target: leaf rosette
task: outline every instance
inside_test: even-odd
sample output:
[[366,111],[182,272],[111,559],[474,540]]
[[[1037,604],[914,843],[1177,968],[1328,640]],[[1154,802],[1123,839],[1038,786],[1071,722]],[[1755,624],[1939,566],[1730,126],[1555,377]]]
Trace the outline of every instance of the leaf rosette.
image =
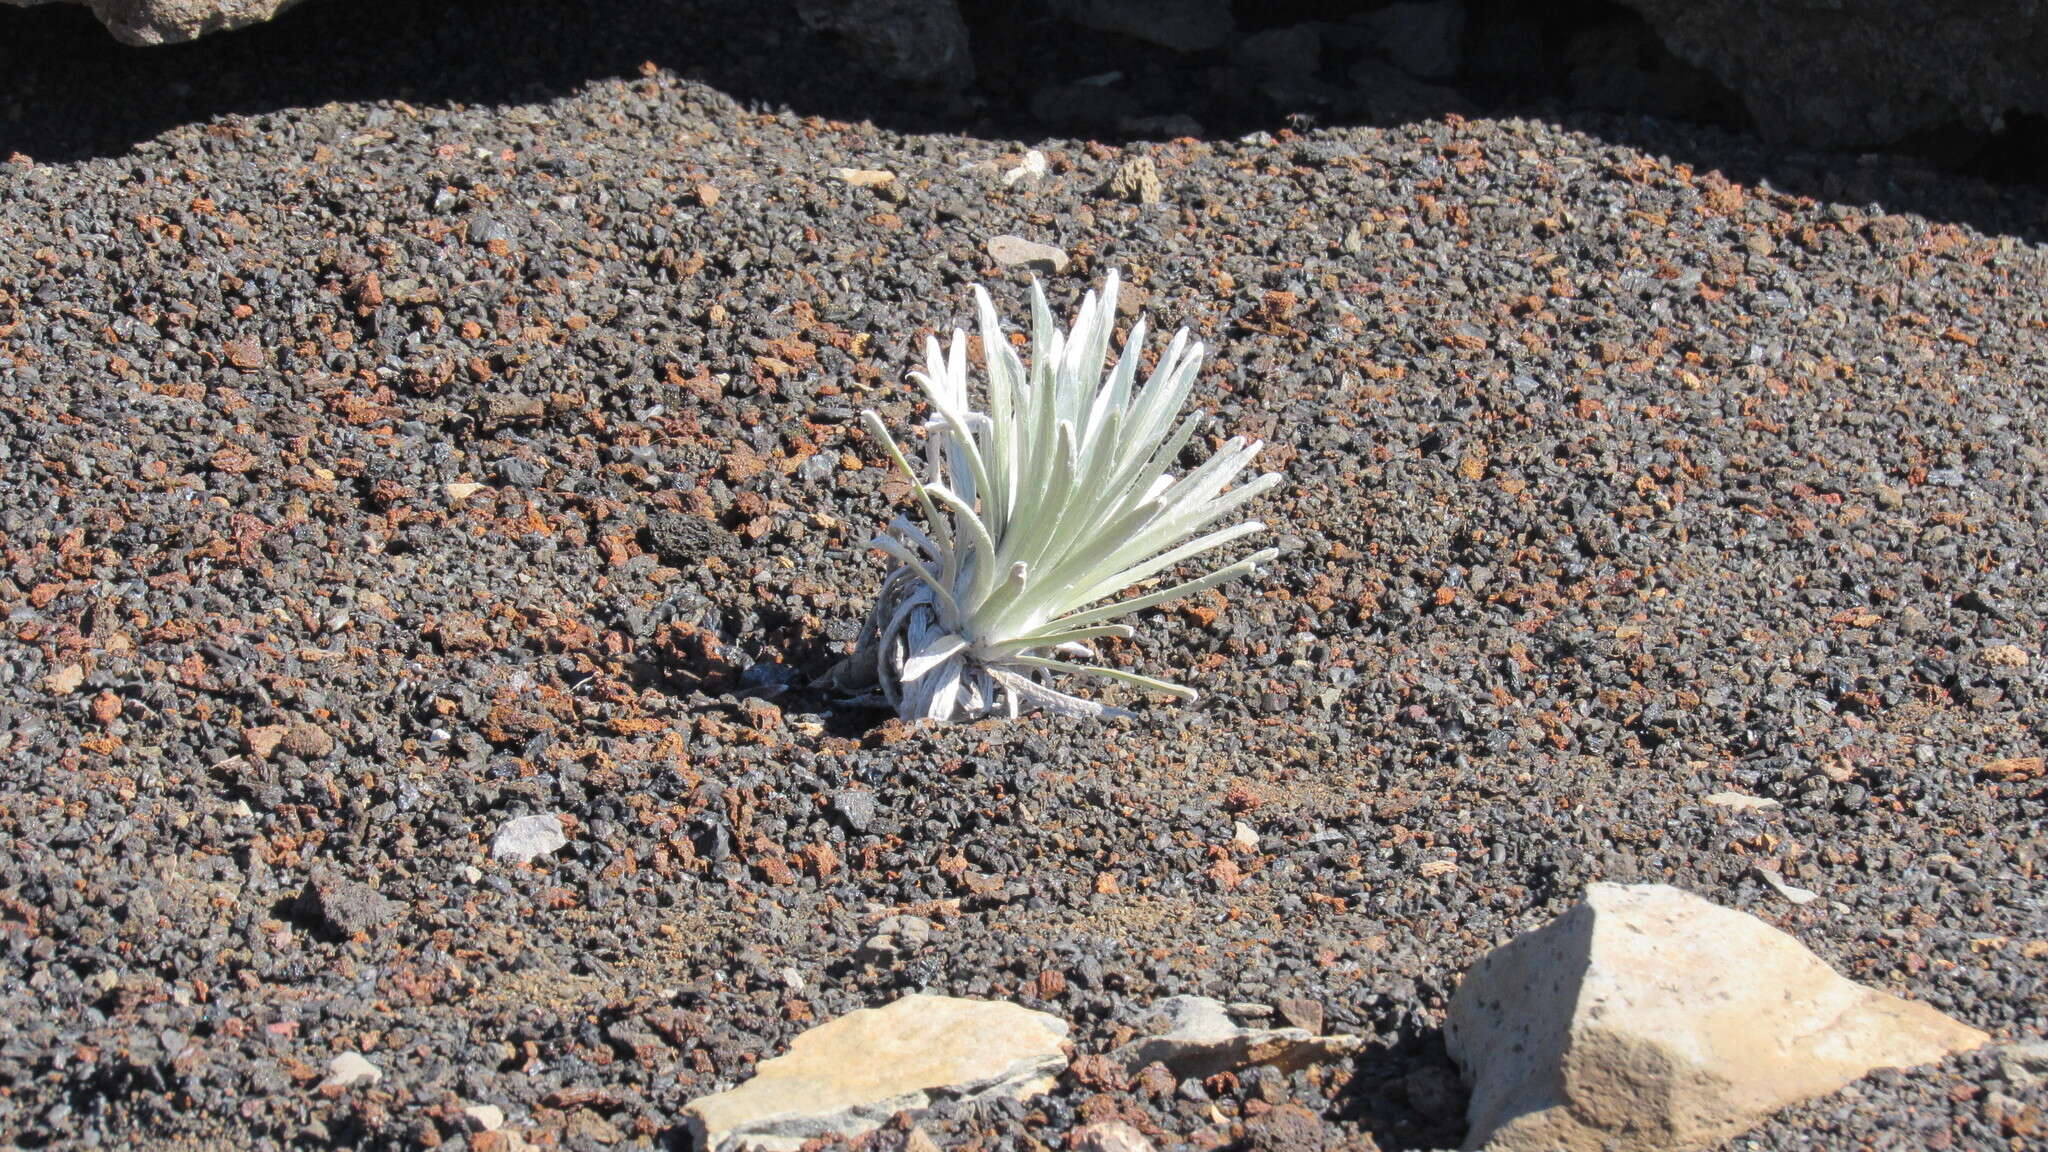
[[974,288],[986,377],[987,411],[970,404],[966,333],[955,329],[949,349],[930,337],[924,370],[913,373],[931,405],[920,472],[874,412],[862,413],[863,424],[908,478],[924,525],[899,515],[870,544],[897,562],[837,679],[844,687],[873,686],[904,719],[959,720],[1034,710],[1090,715],[1118,711],[1051,686],[1057,676],[1096,676],[1187,701],[1197,694],[1186,686],[1091,662],[1096,641],[1135,634],[1121,618],[1243,577],[1278,554],[1269,548],[1163,588],[1139,590],[1162,574],[1264,529],[1257,519],[1214,527],[1280,481],[1270,472],[1232,487],[1264,445],[1233,436],[1190,472],[1176,476],[1171,470],[1206,420],[1202,413],[1181,416],[1201,364],[1203,346],[1178,331],[1141,386],[1138,380],[1147,322],[1140,317],[1111,365],[1119,275],[1111,271],[1100,294],[1087,293],[1068,332],[1055,322],[1039,285],[1033,280],[1028,360],[1011,347],[985,289]]

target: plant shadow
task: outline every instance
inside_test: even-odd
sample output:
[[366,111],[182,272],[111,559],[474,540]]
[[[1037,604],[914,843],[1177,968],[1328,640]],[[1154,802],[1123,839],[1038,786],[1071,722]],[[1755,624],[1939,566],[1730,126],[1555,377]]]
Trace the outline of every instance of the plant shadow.
[[809,622],[764,609],[743,628],[724,634],[696,623],[672,619],[656,621],[624,670],[635,684],[668,694],[695,713],[713,713],[747,726],[779,722],[764,715],[761,704],[793,721],[818,725],[824,736],[859,740],[895,714],[868,700],[849,698],[825,681],[843,657],[843,645]]

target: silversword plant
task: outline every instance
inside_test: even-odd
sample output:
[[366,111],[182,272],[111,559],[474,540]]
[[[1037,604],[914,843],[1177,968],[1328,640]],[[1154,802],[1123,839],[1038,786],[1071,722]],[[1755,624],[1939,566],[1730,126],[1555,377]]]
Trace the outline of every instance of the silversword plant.
[[1264,528],[1258,520],[1211,528],[1280,481],[1272,472],[1230,488],[1263,446],[1235,436],[1186,476],[1169,471],[1204,422],[1202,413],[1180,417],[1201,362],[1202,346],[1180,330],[1141,387],[1137,380],[1146,324],[1137,320],[1113,367],[1108,360],[1118,297],[1118,275],[1111,271],[1100,295],[1087,294],[1069,332],[1059,329],[1035,280],[1027,363],[1011,348],[985,290],[974,288],[987,378],[987,411],[970,407],[966,333],[954,331],[949,352],[931,337],[925,371],[913,374],[931,403],[921,475],[874,412],[863,412],[863,424],[908,477],[925,526],[899,516],[870,543],[896,561],[852,653],[835,673],[841,687],[876,687],[904,719],[958,720],[1037,709],[1092,715],[1114,710],[1050,686],[1058,675],[1093,675],[1191,701],[1192,689],[1117,668],[1075,661],[1094,656],[1093,641],[1133,636],[1132,627],[1114,620],[1243,577],[1278,553],[1270,548],[1169,587],[1114,599],[1177,566]]

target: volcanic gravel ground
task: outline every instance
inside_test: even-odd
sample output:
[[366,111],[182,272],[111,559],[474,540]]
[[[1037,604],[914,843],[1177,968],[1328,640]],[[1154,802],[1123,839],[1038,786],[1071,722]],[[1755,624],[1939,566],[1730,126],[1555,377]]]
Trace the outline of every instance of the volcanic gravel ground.
[[[655,68],[534,103],[417,105],[385,96],[173,125],[119,153],[0,167],[0,1031],[0,1142],[23,1146],[458,1147],[464,1105],[498,1104],[531,1141],[575,1149],[662,1144],[687,1100],[735,1082],[814,1023],[915,990],[1012,999],[1071,1019],[1081,1052],[1106,1052],[1160,996],[1321,1005],[1329,1027],[1375,1038],[1357,1065],[1182,1086],[1129,1082],[1084,1059],[1049,1098],[925,1118],[942,1148],[1058,1145],[1083,1118],[1130,1117],[1171,1146],[1431,1148],[1461,1139],[1463,1100],[1435,1029],[1459,973],[1489,946],[1558,914],[1593,880],[1670,882],[1781,925],[1855,980],[1927,1001],[2008,1041],[2041,1036],[2048,954],[2043,845],[2048,258],[2030,243],[1870,207],[1797,199],[1544,123],[1497,118],[1123,146],[916,134],[748,108],[707,85]],[[1046,286],[1063,313],[1113,265],[1161,329],[1187,325],[1216,352],[1196,400],[1289,477],[1259,508],[1284,554],[1261,576],[1146,617],[1108,661],[1200,687],[1204,700],[1106,723],[1031,718],[932,731],[845,706],[805,687],[850,641],[884,568],[862,541],[909,501],[853,415],[869,405],[899,430],[922,418],[905,376],[927,333],[965,322],[974,280],[1020,317],[1026,282],[983,249],[1003,233],[1062,245],[1075,263]],[[2017,1148],[2039,1138],[2048,1099],[1980,1055],[1869,1081],[1776,1118],[1732,1148]],[[571,844],[527,866],[490,858],[503,821],[561,813]],[[1154,161],[1166,200],[1139,206],[1097,191],[1130,156]],[[1953,196],[2043,219],[2048,196],[1958,182]],[[319,1089],[330,1058],[353,1050],[383,1070],[376,1085]],[[1755,878],[1760,865],[1825,898],[1796,908]],[[833,179],[839,166],[896,172],[881,191]],[[1732,789],[1782,805],[1743,812],[1703,802]],[[863,947],[891,914],[930,921],[883,943]],[[1051,171],[1005,184],[1031,145]]]

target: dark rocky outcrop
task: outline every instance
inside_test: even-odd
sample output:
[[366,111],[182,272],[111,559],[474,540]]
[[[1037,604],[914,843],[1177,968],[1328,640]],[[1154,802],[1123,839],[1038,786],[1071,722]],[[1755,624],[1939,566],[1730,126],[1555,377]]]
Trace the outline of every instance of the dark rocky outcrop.
[[1743,100],[1758,131],[1769,139],[1841,149],[1916,143],[1942,132],[1988,133],[2002,130],[2005,118],[2015,113],[2043,115],[2048,106],[2048,5],[2035,0],[1837,0],[1792,5],[1766,0],[1621,0],[1641,12],[1670,51],[1714,75]]
[[[1689,119],[1740,119],[1766,140],[1831,150],[1909,149],[1958,159],[2016,119],[2048,120],[2048,0],[1616,0],[1536,7],[1509,0],[1333,0],[1285,5],[1284,14],[1221,0],[1044,0],[1005,8],[1005,17],[957,0],[793,0],[803,27],[833,36],[877,81],[956,96],[1001,84],[1015,69],[1016,31],[1059,37],[1071,47],[1098,40],[1088,57],[1102,81],[1052,76],[1026,100],[1042,122],[1060,132],[1184,134],[1212,120],[1199,108],[1155,108],[1123,88],[1125,55],[1182,61],[1200,73],[1198,84],[1241,92],[1278,110],[1332,121],[1402,119],[1468,110],[1462,100],[1475,88],[1567,99],[1575,107]],[[298,0],[65,0],[87,6],[115,37],[132,45],[167,44],[269,20]],[[0,0],[23,7],[59,0]]]

